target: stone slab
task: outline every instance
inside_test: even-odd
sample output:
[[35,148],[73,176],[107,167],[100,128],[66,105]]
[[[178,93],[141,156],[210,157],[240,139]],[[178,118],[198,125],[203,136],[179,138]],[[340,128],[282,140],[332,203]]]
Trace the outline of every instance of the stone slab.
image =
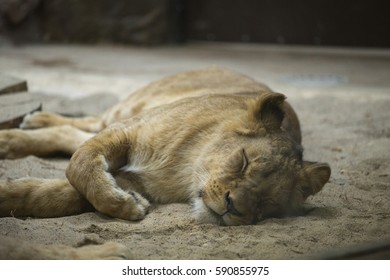
[[19,79],[12,77],[1,75],[0,76],[0,95],[9,93],[27,91],[28,89],[27,82],[24,80]]
[[27,92],[28,88],[27,81],[4,75],[0,75],[0,110],[3,114],[0,114],[0,129],[17,128],[22,121],[25,115],[41,109],[41,104],[39,100],[35,97]]

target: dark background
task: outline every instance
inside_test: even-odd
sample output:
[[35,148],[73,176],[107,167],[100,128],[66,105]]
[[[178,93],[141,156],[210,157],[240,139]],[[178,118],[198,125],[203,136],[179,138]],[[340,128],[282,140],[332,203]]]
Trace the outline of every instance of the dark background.
[[181,43],[194,40],[207,41],[240,42],[301,45],[372,47],[390,48],[390,4],[383,0],[292,0],[169,0],[0,0],[0,31],[2,42],[20,43],[31,42],[65,42],[86,43],[111,42],[127,44],[156,45],[171,43]]

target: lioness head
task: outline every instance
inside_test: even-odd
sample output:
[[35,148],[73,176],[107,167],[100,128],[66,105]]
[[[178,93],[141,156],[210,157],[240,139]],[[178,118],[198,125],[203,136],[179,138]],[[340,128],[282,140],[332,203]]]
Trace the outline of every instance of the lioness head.
[[207,174],[204,179],[204,187],[194,203],[195,213],[199,222],[207,222],[230,225],[252,224],[266,217],[274,216],[287,215],[299,210],[306,198],[320,191],[330,176],[330,168],[327,164],[302,161],[302,147],[282,125],[284,114],[283,109],[284,95],[275,93],[264,93],[256,100],[250,101],[247,105],[247,111],[241,116],[237,116],[237,121],[227,122],[223,129],[222,137],[218,138],[210,145],[209,152],[205,157],[203,168]]

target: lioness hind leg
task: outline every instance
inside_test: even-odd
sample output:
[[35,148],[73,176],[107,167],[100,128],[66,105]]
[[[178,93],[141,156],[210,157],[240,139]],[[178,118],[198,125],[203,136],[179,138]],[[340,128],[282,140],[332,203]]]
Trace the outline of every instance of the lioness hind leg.
[[74,118],[62,116],[54,113],[48,112],[35,112],[25,116],[22,123],[20,124],[20,128],[25,129],[35,129],[40,128],[57,126],[70,125],[84,131],[89,132],[93,132],[95,133],[101,131],[105,126],[103,120],[99,117],[90,117]]
[[63,125],[65,126],[52,127],[33,130],[9,129],[5,130],[0,130],[0,158],[6,158],[10,159],[23,157],[28,155],[43,156],[49,156],[58,153],[72,155],[79,146],[94,135],[93,133],[88,133],[68,125]]
[[93,208],[87,200],[75,189],[74,189],[66,179],[48,179],[26,178],[11,180],[0,180],[0,216],[16,216],[51,217],[55,217],[79,214],[84,212],[93,210]]
[[0,259],[3,260],[17,259],[28,260],[44,260],[53,259],[57,260],[78,259],[85,259],[90,260],[95,259],[130,259],[130,252],[125,246],[114,242],[109,242],[99,245],[89,245],[76,248],[63,245],[53,245],[33,244],[13,238],[2,236],[0,236]]

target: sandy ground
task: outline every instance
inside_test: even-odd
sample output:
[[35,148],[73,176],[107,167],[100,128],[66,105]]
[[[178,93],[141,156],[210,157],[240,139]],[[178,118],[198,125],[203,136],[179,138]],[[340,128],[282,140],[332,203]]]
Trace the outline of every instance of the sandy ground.
[[[44,109],[73,114],[97,114],[137,88],[153,80],[181,71],[215,65],[225,66],[249,75],[269,85],[276,91],[285,93],[299,115],[303,129],[304,155],[307,160],[328,162],[332,169],[331,180],[319,194],[308,199],[306,204],[307,214],[303,216],[264,220],[257,225],[232,227],[194,224],[190,206],[181,204],[159,205],[141,222],[130,222],[109,218],[97,213],[87,213],[76,216],[47,219],[20,219],[9,217],[0,219],[0,234],[34,242],[48,244],[59,243],[74,246],[115,241],[122,243],[131,248],[134,258],[141,259],[298,259],[316,257],[335,249],[381,241],[390,241],[390,51],[373,51],[342,49],[279,48],[251,45],[211,45],[193,44],[185,47],[170,47],[150,49],[104,46],[92,47],[70,46],[48,46],[6,47],[0,48],[0,73],[27,79],[31,93],[42,99]],[[13,160],[0,160],[0,179],[29,176],[51,178],[64,177],[67,159],[41,159],[31,156],[23,159]]]

